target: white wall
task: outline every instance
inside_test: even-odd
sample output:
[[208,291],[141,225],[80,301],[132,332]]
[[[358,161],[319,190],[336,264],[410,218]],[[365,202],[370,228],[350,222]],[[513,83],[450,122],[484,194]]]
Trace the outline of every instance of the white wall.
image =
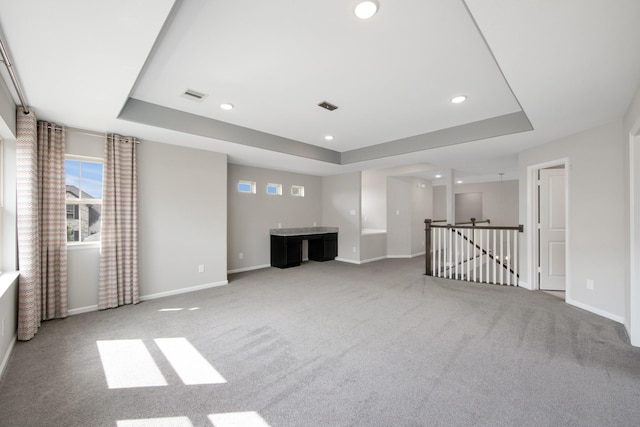
[[375,229],[382,230],[386,229],[387,217],[387,182],[386,175],[383,171],[375,170],[366,170],[361,173],[362,179],[362,229]]
[[[143,299],[172,294],[226,283],[226,258],[227,186],[226,155],[143,140],[138,147],[138,234],[140,294]],[[97,305],[99,247],[70,247],[68,254],[69,308],[72,313],[95,309]],[[69,128],[67,132],[67,153],[102,158],[104,146],[104,137]],[[205,272],[199,273],[197,267],[201,264],[205,265]]]
[[[625,223],[625,201],[623,173],[623,156],[624,138],[622,124],[621,120],[580,133],[520,153],[520,223],[525,224],[525,232],[520,242],[521,272],[528,272],[533,259],[529,254],[532,225],[526,222],[529,205],[527,193],[527,167],[565,158],[569,160],[568,178],[569,182],[568,225],[569,229],[567,269],[567,302],[619,321],[625,318],[625,245],[628,228]],[[594,280],[594,290],[586,288],[587,279]]]
[[0,232],[0,239],[2,243],[1,250],[2,256],[0,270],[4,272],[17,270],[17,233],[16,229],[17,225],[16,221],[17,217],[16,208],[16,140],[4,140],[2,143],[3,150],[2,154],[3,164],[3,196],[2,229]]
[[[334,224],[322,222],[322,177],[285,172],[253,167],[228,164],[228,268],[230,272],[270,266],[270,240],[269,229],[278,228],[278,223],[283,228],[317,226],[333,226]],[[245,194],[237,192],[237,185],[240,180],[257,182],[256,194]],[[279,196],[265,194],[267,183],[282,184],[283,194]],[[305,187],[304,197],[291,197],[291,185],[301,185]],[[244,258],[240,260],[240,252]]]
[[425,252],[425,233],[424,229],[425,227],[424,220],[433,217],[433,194],[432,185],[430,181],[417,178],[412,178],[411,183],[412,202],[411,211],[411,255],[415,256]]
[[[483,219],[490,219],[492,225],[499,225],[510,226],[517,225],[519,220],[518,208],[519,206],[519,180],[508,180],[510,181],[496,182],[459,184],[455,184],[455,194],[466,193],[482,193]],[[446,186],[443,185],[433,186],[433,211],[434,219],[446,219]]]
[[361,172],[322,177],[322,217],[325,225],[339,227],[338,240],[338,259],[348,262],[360,263],[361,211]]

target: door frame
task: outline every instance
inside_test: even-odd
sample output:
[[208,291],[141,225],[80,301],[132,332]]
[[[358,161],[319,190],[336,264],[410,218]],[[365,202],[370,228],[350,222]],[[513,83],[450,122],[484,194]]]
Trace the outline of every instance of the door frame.
[[527,239],[527,281],[529,285],[525,287],[531,290],[540,290],[538,275],[538,253],[539,243],[537,222],[538,218],[538,170],[543,169],[560,166],[564,166],[565,172],[565,222],[566,226],[565,233],[565,266],[566,270],[565,283],[565,300],[571,300],[571,287],[570,228],[569,216],[570,208],[570,163],[569,158],[562,158],[550,161],[533,165],[527,167],[527,202],[526,227],[525,227]]

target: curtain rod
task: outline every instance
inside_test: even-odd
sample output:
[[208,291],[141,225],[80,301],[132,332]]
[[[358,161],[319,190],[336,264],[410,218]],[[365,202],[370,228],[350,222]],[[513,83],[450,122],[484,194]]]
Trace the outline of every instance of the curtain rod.
[[11,79],[21,104],[24,114],[28,114],[29,112],[28,106],[21,88],[18,82],[11,63],[9,59],[8,54],[5,48],[4,43],[0,36],[0,53],[2,57]]

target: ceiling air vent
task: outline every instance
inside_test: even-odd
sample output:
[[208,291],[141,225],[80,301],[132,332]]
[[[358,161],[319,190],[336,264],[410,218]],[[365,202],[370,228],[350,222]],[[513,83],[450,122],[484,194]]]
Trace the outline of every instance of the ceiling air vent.
[[336,110],[338,107],[332,104],[325,101],[322,102],[318,104],[318,106],[330,111]]
[[198,102],[202,101],[206,96],[205,94],[189,89],[187,89],[182,95],[182,97]]

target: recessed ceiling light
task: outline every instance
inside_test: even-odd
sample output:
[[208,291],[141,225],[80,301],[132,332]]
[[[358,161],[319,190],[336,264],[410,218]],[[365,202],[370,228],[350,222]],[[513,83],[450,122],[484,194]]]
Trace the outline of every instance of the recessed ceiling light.
[[230,103],[222,103],[224,104],[220,104],[220,108],[224,110],[232,110],[234,107],[234,105]]
[[467,98],[468,97],[464,95],[460,95],[451,99],[451,102],[454,103],[460,103],[464,102]]
[[436,173],[435,178],[442,178],[442,175],[441,174],[437,174]]
[[457,180],[456,182],[457,184],[461,184],[464,182],[461,180]]
[[375,15],[378,9],[378,2],[370,0],[371,1],[362,1],[355,7],[354,12],[357,17],[361,19],[368,19]]
[[327,141],[331,141],[335,138],[331,135],[327,135],[323,138]]

